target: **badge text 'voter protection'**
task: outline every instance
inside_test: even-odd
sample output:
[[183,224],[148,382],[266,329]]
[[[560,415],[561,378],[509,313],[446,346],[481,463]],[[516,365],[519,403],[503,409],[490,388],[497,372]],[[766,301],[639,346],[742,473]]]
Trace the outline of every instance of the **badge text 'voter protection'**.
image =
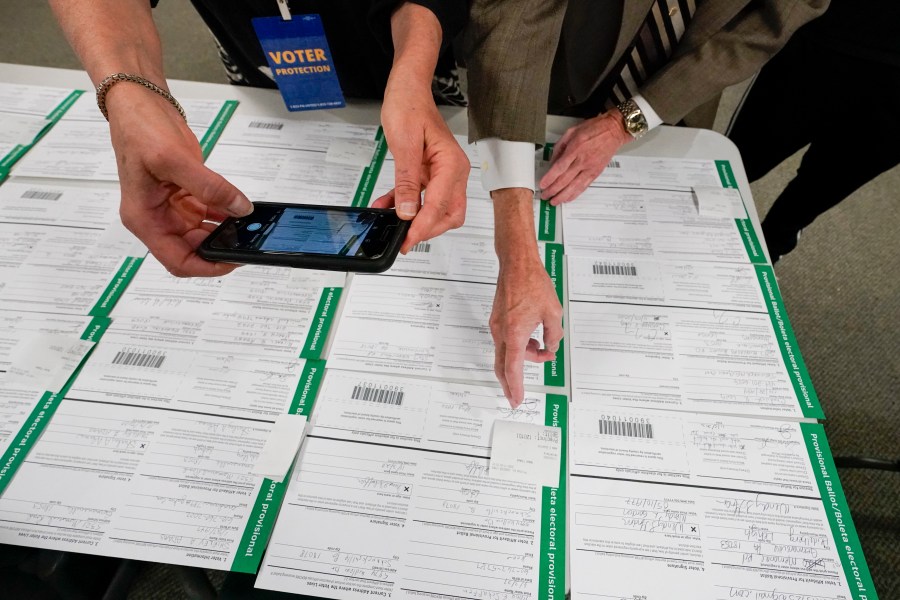
[[288,110],[293,111],[338,108],[344,107],[345,103],[320,17],[314,15],[299,15],[290,20],[285,20],[280,17],[253,18],[253,25],[267,60]]

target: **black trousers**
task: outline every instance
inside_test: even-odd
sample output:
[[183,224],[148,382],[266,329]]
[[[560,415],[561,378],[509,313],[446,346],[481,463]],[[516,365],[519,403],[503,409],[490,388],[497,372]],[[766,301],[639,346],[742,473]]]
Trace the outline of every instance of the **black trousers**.
[[774,259],[792,250],[796,244],[799,231],[867,182],[900,162],[900,68],[834,51],[828,44],[800,30],[760,72],[733,123],[729,136],[739,148],[750,182],[759,179],[788,157],[809,144],[797,173],[775,202],[762,223],[766,243]]

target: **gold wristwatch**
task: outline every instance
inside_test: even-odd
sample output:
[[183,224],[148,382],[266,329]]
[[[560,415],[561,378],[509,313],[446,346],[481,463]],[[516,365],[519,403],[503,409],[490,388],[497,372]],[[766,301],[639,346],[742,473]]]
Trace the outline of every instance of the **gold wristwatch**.
[[639,138],[649,130],[649,126],[645,116],[638,105],[633,99],[629,99],[618,105],[617,108],[622,114],[625,128],[635,139]]

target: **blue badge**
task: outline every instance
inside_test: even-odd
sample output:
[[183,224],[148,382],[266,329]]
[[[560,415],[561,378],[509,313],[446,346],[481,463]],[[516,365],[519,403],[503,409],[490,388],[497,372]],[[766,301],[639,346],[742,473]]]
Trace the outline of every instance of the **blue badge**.
[[297,16],[287,21],[279,17],[268,17],[254,18],[252,22],[273,75],[289,111],[341,108],[345,103],[319,14]]

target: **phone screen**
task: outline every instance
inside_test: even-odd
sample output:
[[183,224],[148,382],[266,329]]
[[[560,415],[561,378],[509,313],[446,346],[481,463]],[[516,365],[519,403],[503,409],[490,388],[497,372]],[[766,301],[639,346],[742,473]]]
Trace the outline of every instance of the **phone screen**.
[[275,222],[268,227],[261,237],[258,247],[262,251],[277,252],[326,254],[340,256],[354,256],[358,253],[363,241],[375,222],[375,215],[359,212],[341,212],[323,211],[301,208],[287,208]]
[[[370,239],[366,244],[368,235],[381,227],[379,220],[384,216],[364,210],[332,210],[320,208],[296,207],[275,207],[258,205],[254,213],[245,218],[234,221],[230,227],[225,227],[212,243],[213,248],[258,251],[272,253],[312,254],[335,256],[361,256],[372,257],[373,246]],[[379,248],[385,244],[376,244]]]

